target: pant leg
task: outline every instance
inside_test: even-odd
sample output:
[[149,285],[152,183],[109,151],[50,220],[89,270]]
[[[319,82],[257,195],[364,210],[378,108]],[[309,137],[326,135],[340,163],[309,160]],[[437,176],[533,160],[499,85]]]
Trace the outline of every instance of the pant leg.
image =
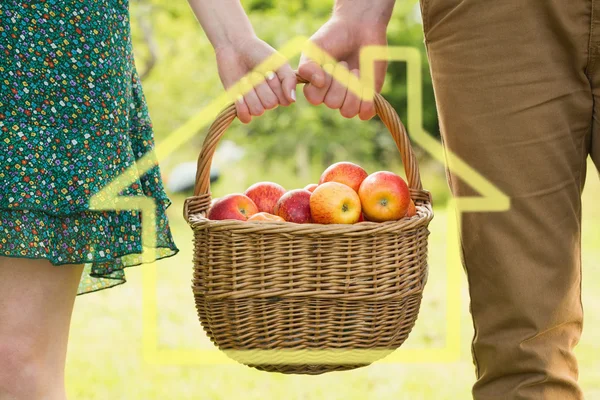
[[[422,0],[424,28],[442,135],[446,148],[459,156],[511,198],[510,211],[466,213],[462,217],[461,241],[471,300],[471,309],[475,330],[473,353],[477,371],[477,381],[473,389],[474,398],[480,400],[505,399],[582,399],[582,394],[577,384],[578,371],[573,349],[580,337],[582,327],[580,242],[581,192],[585,174],[586,142],[590,131],[593,103],[589,81],[586,75],[592,0],[495,0]],[[450,173],[450,186],[456,196],[478,195],[467,183]]]
[[594,104],[593,125],[592,134],[589,139],[588,143],[590,154],[598,171],[600,172],[600,0],[593,0],[594,16],[592,23],[593,28],[590,43],[590,58],[587,71],[592,84],[592,91],[594,99]]

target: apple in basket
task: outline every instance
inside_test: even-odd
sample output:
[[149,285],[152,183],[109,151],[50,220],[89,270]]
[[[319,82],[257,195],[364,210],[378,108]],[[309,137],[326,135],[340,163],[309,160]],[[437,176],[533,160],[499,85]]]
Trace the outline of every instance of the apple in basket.
[[286,192],[284,188],[276,183],[270,182],[260,182],[254,184],[248,188],[244,194],[250,198],[256,205],[259,212],[265,212],[270,214],[274,214],[274,208],[278,201]]
[[306,190],[310,191],[311,193],[315,191],[314,190],[319,186],[316,184],[310,184],[303,188]]
[[411,198],[410,201],[409,206],[407,210],[406,217],[410,218],[416,215],[416,207],[414,202]]
[[368,176],[361,184],[358,192],[362,205],[362,209],[366,219],[370,221],[379,222],[398,220],[404,217],[407,213],[411,201],[408,187],[405,181],[399,176],[391,172],[385,171],[379,171]]
[[350,187],[340,183],[334,182],[327,182],[318,186],[310,197],[310,209],[314,223],[327,224],[353,224],[360,221],[361,215],[361,203],[358,194]]
[[310,206],[310,198],[312,193],[304,189],[296,189],[288,192],[280,198],[275,208],[275,214],[282,218],[287,222],[300,223],[311,223],[312,221]]
[[258,212],[257,206],[255,204],[250,198],[242,194],[230,194],[215,201],[208,213],[208,219],[213,220],[238,220],[245,221],[250,217]]
[[258,212],[250,217],[247,221],[266,222],[284,222],[285,220],[279,216],[264,212]]
[[327,168],[320,177],[319,185],[320,185],[326,182],[337,182],[351,187],[354,191],[358,192],[360,186],[363,181],[368,175],[364,169],[358,165],[350,162],[338,162]]

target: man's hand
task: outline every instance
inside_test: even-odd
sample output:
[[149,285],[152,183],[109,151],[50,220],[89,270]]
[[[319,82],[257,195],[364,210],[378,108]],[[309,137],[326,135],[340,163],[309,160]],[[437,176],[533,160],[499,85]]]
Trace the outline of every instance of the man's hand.
[[[372,118],[375,114],[374,106],[372,101],[364,101],[349,90],[347,83],[340,82],[333,78],[335,68],[346,68],[357,77],[360,75],[359,66],[360,51],[362,47],[370,45],[387,45],[386,33],[387,27],[393,8],[394,0],[363,0],[348,2],[344,0],[338,0],[332,18],[312,36],[311,40],[338,61],[338,65],[326,65],[320,60],[312,60],[302,55],[298,69],[299,75],[311,83],[304,86],[304,95],[310,103],[316,105],[323,103],[333,109],[339,109],[341,114],[348,119],[358,115],[363,121]],[[387,62],[377,62],[375,66],[375,91],[380,92],[384,82]]]

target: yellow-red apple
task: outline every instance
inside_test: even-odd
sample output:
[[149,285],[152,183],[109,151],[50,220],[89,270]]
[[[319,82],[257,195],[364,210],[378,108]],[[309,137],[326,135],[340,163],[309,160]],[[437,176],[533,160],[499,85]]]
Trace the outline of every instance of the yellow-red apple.
[[208,213],[208,219],[215,220],[227,220],[231,219],[245,221],[250,217],[258,212],[257,208],[253,201],[248,197],[242,194],[230,194],[215,201]]
[[324,171],[320,178],[319,185],[320,185],[326,182],[337,182],[348,186],[357,192],[362,182],[368,175],[364,169],[358,165],[350,162],[339,162],[332,165]]
[[416,215],[416,207],[414,202],[411,198],[406,214],[406,217],[410,218]]
[[361,204],[359,196],[353,189],[346,185],[336,182],[326,182],[317,187],[311,196],[310,201],[310,207],[313,220],[315,223],[326,224],[352,224],[358,222],[361,216]]
[[288,192],[281,197],[275,207],[275,214],[282,218],[287,222],[300,223],[308,223],[312,222],[310,207],[310,202],[311,192],[304,189],[296,189]]
[[311,193],[315,191],[314,190],[319,186],[316,184],[310,184],[303,188],[306,190],[310,191]]
[[284,222],[285,220],[279,216],[264,212],[258,212],[250,217],[247,221],[269,222]]
[[254,184],[248,188],[244,194],[250,198],[256,205],[259,212],[266,212],[272,214],[274,213],[274,208],[277,202],[286,191],[282,186],[272,182],[260,182]]
[[377,222],[399,220],[405,216],[410,203],[410,197],[409,190],[405,181],[399,176],[391,172],[385,171],[379,171],[368,176],[362,183],[358,192],[361,202],[364,215],[367,220]]

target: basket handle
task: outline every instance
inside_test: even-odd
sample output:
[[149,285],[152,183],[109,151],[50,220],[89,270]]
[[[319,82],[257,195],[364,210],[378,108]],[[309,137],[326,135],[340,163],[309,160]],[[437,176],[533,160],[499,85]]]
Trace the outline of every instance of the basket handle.
[[[431,201],[429,193],[423,190],[418,165],[406,129],[392,106],[380,94],[374,93],[374,102],[376,113],[389,131],[396,144],[401,156],[412,198],[416,200]],[[198,160],[194,197],[210,198],[210,172],[212,161],[218,142],[236,117],[236,106],[232,103],[220,112],[209,129],[201,150]],[[298,85],[309,83],[296,73]],[[186,208],[185,212],[186,218],[189,212]]]

